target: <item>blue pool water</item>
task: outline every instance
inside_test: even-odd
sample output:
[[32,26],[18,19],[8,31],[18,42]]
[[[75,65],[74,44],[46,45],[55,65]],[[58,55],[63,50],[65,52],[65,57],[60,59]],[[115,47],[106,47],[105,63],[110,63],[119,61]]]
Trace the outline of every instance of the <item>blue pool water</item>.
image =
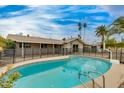
[[[9,72],[10,73],[17,71],[21,73],[22,76],[15,82],[15,86],[13,87],[22,88],[66,88],[73,87],[77,86],[81,84],[79,78],[79,71],[87,73],[89,71],[96,71],[102,73],[104,73],[110,69],[111,65],[111,63],[105,60],[93,58],[82,57],[76,56],[71,56],[70,58],[62,60],[57,60],[44,62],[40,62],[26,65],[22,66],[19,67],[14,69]],[[81,81],[85,83],[91,80],[88,77],[81,75]],[[92,72],[92,77],[95,78],[97,78],[101,74],[93,73]]]

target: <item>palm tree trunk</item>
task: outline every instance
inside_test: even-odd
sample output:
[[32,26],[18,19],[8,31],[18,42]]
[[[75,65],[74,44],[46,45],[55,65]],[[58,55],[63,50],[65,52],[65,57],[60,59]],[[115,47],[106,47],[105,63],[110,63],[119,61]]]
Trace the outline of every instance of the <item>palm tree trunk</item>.
[[104,51],[106,47],[105,46],[105,40],[103,43],[103,49]]
[[82,34],[80,29],[80,36],[82,39]]

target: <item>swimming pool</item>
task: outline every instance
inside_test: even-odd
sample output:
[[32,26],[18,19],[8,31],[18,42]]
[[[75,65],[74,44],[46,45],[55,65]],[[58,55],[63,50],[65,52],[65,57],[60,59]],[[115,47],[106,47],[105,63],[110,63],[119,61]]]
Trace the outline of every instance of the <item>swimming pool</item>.
[[[22,76],[15,82],[15,86],[13,87],[20,88],[65,88],[74,87],[80,85],[81,83],[79,79],[79,72],[84,72],[86,73],[90,71],[96,71],[103,74],[109,70],[111,66],[111,63],[109,61],[95,58],[82,57],[78,56],[70,56],[69,58],[61,60],[57,60],[51,61],[41,62],[25,65],[12,69],[9,73],[15,72],[16,71],[20,72]],[[81,78],[80,78],[83,83],[90,81],[91,80],[87,77],[83,75],[81,75]],[[92,73],[92,78],[96,78],[100,76],[100,74],[94,73]]]

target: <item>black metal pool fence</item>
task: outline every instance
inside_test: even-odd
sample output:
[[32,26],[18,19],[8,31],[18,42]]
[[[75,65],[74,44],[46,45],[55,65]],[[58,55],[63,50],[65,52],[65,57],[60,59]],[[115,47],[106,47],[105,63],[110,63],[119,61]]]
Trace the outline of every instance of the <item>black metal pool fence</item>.
[[[106,51],[99,51],[95,49],[87,48],[82,48],[84,49],[79,48],[75,49],[69,48],[53,48],[55,49],[51,48],[36,48],[38,49],[34,48],[24,48],[23,51],[20,47],[20,49],[7,49],[1,52],[0,53],[0,64],[3,65],[14,63],[20,62],[33,59],[38,58],[57,56],[68,55],[80,55],[84,56],[99,57],[105,58],[109,59],[110,57],[110,52]],[[121,63],[123,63],[124,61],[123,57],[124,53],[123,54],[122,49],[118,51],[113,51],[112,53],[112,57],[113,59],[117,59],[120,60]]]

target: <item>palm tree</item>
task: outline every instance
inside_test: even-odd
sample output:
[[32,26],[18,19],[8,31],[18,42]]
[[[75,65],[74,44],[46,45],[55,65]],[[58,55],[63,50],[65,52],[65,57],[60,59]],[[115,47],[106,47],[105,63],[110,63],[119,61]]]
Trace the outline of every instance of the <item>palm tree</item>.
[[79,35],[81,39],[81,33],[82,35],[81,31],[82,29],[82,25],[80,21],[78,24],[78,29],[80,33]]
[[110,34],[119,34],[124,33],[124,16],[118,18],[111,24],[110,29]]
[[103,45],[102,49],[105,50],[105,37],[107,36],[108,32],[108,31],[105,25],[100,25],[102,26],[98,26],[96,29],[96,34],[97,36],[102,38],[102,45]]
[[82,34],[81,31],[83,26],[84,31],[83,36],[83,41],[85,38],[85,30],[87,26],[87,23],[85,22],[83,23],[79,22],[78,25],[78,29],[80,32],[80,38]]
[[87,23],[85,22],[83,23],[84,33],[83,40],[85,40],[85,32],[87,25]]

